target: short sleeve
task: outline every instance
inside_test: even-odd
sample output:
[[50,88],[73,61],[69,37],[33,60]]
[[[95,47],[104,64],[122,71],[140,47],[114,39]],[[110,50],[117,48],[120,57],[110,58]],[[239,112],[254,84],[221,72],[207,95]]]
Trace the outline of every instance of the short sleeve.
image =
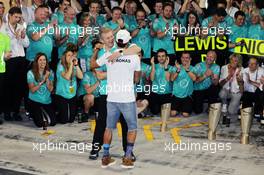
[[27,26],[27,35],[30,39],[32,34],[33,33],[35,32],[35,29],[33,28],[35,28],[33,24],[31,24]]
[[64,66],[63,68],[62,64],[58,64],[56,75],[58,79],[61,77],[61,73],[64,72]]
[[220,73],[220,66],[218,65],[216,65],[214,70],[213,71],[214,74],[219,75]]
[[27,76],[27,83],[29,84],[34,83],[34,76],[32,72],[33,71],[28,71]]
[[160,23],[158,19],[155,19],[154,24],[153,22],[153,27],[154,31],[158,32],[156,31],[160,30],[161,26],[160,28]]

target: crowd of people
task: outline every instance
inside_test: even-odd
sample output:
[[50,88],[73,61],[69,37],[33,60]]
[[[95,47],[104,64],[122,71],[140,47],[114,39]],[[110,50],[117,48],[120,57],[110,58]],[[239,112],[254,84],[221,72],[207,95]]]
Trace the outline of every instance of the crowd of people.
[[[263,112],[264,100],[264,94],[263,89],[264,79],[263,57],[236,54],[234,48],[243,46],[244,42],[237,42],[237,38],[247,38],[257,40],[264,40],[264,1],[244,0],[172,0],[138,0],[103,1],[93,0],[80,1],[74,0],[61,0],[57,1],[33,0],[31,6],[26,6],[23,0],[9,0],[10,9],[5,14],[5,4],[0,1],[0,97],[0,111],[7,122],[13,120],[22,121],[20,108],[23,101],[26,112],[33,120],[37,127],[53,126],[57,123],[65,124],[74,122],[78,112],[81,113],[80,122],[87,122],[90,115],[94,112],[98,113],[93,141],[94,147],[90,154],[90,159],[98,159],[98,153],[103,145],[104,151],[102,166],[106,167],[115,161],[108,155],[112,136],[111,131],[119,119],[121,123],[123,135],[123,147],[125,154],[123,161],[124,167],[133,167],[134,156],[133,151],[137,128],[136,119],[127,116],[132,115],[144,118],[146,109],[154,115],[159,115],[163,104],[171,103],[171,116],[181,115],[188,118],[192,113],[199,114],[205,112],[204,103],[212,104],[222,102],[222,110],[226,115],[223,121],[227,126],[238,118],[239,108],[254,107],[254,115],[260,123],[264,124]],[[205,38],[209,36],[228,37],[228,49],[223,53],[224,59],[215,50],[208,50],[204,61],[198,62],[194,55],[188,52],[176,52],[175,47],[175,37],[194,36]],[[115,92],[116,79],[124,80],[127,85],[131,85],[124,94],[120,89]],[[183,34],[174,33],[180,30],[182,25],[188,30]],[[205,34],[201,31],[205,30],[210,31]],[[122,67],[114,66],[117,62]],[[129,67],[124,63],[129,63]]]

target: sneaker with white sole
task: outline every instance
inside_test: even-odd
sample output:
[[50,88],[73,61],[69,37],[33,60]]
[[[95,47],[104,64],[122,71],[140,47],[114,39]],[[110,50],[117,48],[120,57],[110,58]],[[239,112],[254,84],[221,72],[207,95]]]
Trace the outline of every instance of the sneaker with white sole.
[[126,169],[130,169],[134,168],[134,163],[131,157],[123,157],[122,162],[122,163],[121,167]]
[[117,162],[109,156],[103,156],[102,161],[102,165],[101,166],[102,168],[106,168],[115,164]]

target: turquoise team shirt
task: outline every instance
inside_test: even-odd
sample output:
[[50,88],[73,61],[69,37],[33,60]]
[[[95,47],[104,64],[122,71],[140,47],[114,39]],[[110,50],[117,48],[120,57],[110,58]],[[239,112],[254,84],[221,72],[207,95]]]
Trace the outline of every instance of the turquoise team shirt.
[[[93,85],[97,82],[97,78],[94,76],[92,72],[88,72],[84,73],[84,76],[80,83],[80,85],[78,89],[78,96],[84,95],[88,94],[87,93],[85,89],[85,85],[91,86]],[[98,97],[99,97],[99,86],[91,93],[93,94],[95,98]]]
[[63,76],[62,78],[62,72],[65,72],[65,70],[62,64],[60,63],[59,62],[57,69],[56,75],[57,79],[56,90],[56,95],[59,95],[63,97],[63,98],[70,99],[76,96],[77,88],[76,68],[74,66],[74,75],[71,81],[70,80],[66,80]]
[[[206,79],[199,83],[194,83],[194,90],[204,90],[208,88],[212,85],[212,81],[210,77],[207,77]],[[205,62],[201,62],[201,63],[196,64],[195,68],[196,72],[196,75],[199,76],[203,76],[207,69],[206,67],[206,63]],[[212,70],[213,74],[215,74],[219,76],[220,74],[220,66],[214,63],[210,66],[210,68],[208,69]]]
[[[45,83],[43,84],[42,84],[38,90],[33,93],[29,90],[29,99],[35,102],[41,103],[42,104],[50,104],[52,102],[51,98],[51,94],[47,87],[47,84]],[[36,86],[43,80],[43,76],[42,76],[40,81],[38,82],[36,81],[33,73],[32,70],[29,70],[27,74],[27,83],[29,84],[33,83],[35,87]],[[53,82],[54,80],[54,75],[52,71],[50,71],[50,73],[49,80]]]
[[125,14],[121,16],[123,17],[125,24],[129,25],[128,26],[128,31],[131,32],[136,28],[138,24],[137,23],[136,18],[133,14],[132,16],[130,15]]
[[[181,25],[185,27],[187,26],[187,20],[188,22],[187,15],[188,17],[188,12],[185,12],[182,16],[178,16],[178,18],[177,18]],[[198,21],[201,22],[203,18],[203,16],[201,15],[198,16]]]
[[135,92],[138,92],[139,93],[144,91],[144,86],[146,85],[147,77],[151,76],[150,75],[151,70],[151,66],[149,66],[149,65],[142,62],[141,63],[141,75],[145,75],[143,76],[145,77],[141,76],[140,79],[139,83],[135,86]]
[[[156,52],[161,48],[166,49],[168,54],[175,54],[174,43],[172,40],[172,34],[173,34],[172,30],[174,25],[177,24],[178,26],[178,23],[176,19],[173,18],[169,20],[169,31],[164,37],[159,39],[160,38],[155,37],[153,43],[154,41],[154,46],[153,51]],[[153,26],[154,31],[156,32],[158,31],[165,32],[166,24],[166,23],[163,18],[164,17],[160,17],[154,21]]]
[[253,39],[260,40],[264,40],[264,30],[261,26],[260,24],[256,24],[256,25],[251,24],[248,29],[248,38]]
[[46,22],[42,24],[40,24],[34,21],[34,22],[28,25],[27,30],[27,35],[29,38],[30,43],[28,49],[27,47],[26,55],[26,59],[31,62],[34,61],[36,54],[40,52],[45,53],[49,62],[51,61],[51,55],[53,47],[53,39],[54,33],[53,29],[51,29],[42,37],[37,41],[34,41],[31,36],[34,32],[38,32],[44,28],[48,26],[48,22]]
[[[177,78],[173,81],[173,87],[172,94],[176,97],[181,98],[185,98],[192,95],[194,88],[193,81],[185,70],[183,66],[181,64],[181,69],[180,73],[179,73]],[[196,71],[194,67],[192,66],[190,66],[190,71],[194,73],[196,73]],[[172,73],[176,73],[177,69],[176,67],[172,67],[171,71]]]
[[[83,60],[85,64],[85,70],[87,70],[83,72],[85,72],[90,70],[90,59],[93,54],[93,50],[92,45],[93,38],[90,34],[88,40],[87,38],[83,45],[79,46],[78,57],[78,58]],[[83,68],[82,64],[81,67]]]
[[69,31],[69,36],[68,40],[64,42],[61,46],[58,47],[58,59],[60,59],[63,54],[63,53],[66,49],[66,47],[68,43],[72,43],[76,45],[78,44],[79,31],[77,30],[79,30],[79,26],[73,23],[69,24],[67,24],[64,22],[59,25],[60,33],[61,37],[64,37],[66,34],[66,28],[68,28],[70,32]]
[[[100,81],[99,90],[100,95],[107,95],[107,79],[102,80]],[[106,52],[106,51],[103,47],[98,53],[98,57],[97,57],[98,59],[103,56]],[[106,65],[105,65],[101,66],[102,67],[96,69],[97,71],[106,72],[107,70]],[[117,49],[116,45],[114,45],[110,50],[111,54],[112,53]]]
[[[231,33],[229,36],[229,42],[234,43],[236,43],[236,39],[239,38],[247,38],[248,31],[248,27],[247,29],[246,25],[240,26],[236,26],[238,25],[234,24],[230,27]],[[234,48],[230,48],[229,50],[230,52],[234,52]]]
[[102,27],[105,22],[106,24],[106,20],[104,16],[100,14],[96,17],[96,22],[95,22],[97,26]]
[[[111,30],[116,30],[117,29],[119,25],[115,22],[113,22],[112,20],[107,22],[103,25],[103,27],[113,29]],[[125,23],[125,29],[129,30],[129,26]]]
[[[158,17],[159,19],[159,15],[153,14],[152,14],[148,16],[148,20],[150,20],[152,24],[153,27],[153,23]],[[151,39],[151,48],[154,48],[154,40],[152,36]]]
[[[143,48],[144,53],[143,58],[150,58],[151,56],[151,40],[150,29],[146,27],[147,28],[141,28],[137,35],[133,38],[132,39],[132,43],[134,43],[138,45],[142,50]],[[134,28],[133,30],[135,30]]]
[[[57,20],[59,25],[63,23],[64,21],[64,14],[58,10],[54,13],[53,14],[51,18],[51,20],[55,20],[56,19]],[[77,24],[77,20],[75,17],[73,22],[75,23],[73,24]]]
[[156,14],[152,14],[148,16],[148,18],[150,21],[154,21],[155,19],[159,18],[159,15]]
[[[230,26],[232,26],[234,22],[233,18],[228,15],[227,15],[222,22],[218,23],[217,27],[222,29],[229,30],[230,30]],[[213,16],[209,17],[203,20],[202,22],[202,26],[203,28],[207,28],[212,19],[212,17]],[[217,30],[215,30],[211,29],[210,31],[209,29],[209,35],[211,35],[212,36],[217,34]],[[222,30],[221,31],[222,33]]]
[[[172,91],[172,84],[171,82],[166,80],[165,71],[163,66],[162,68],[160,64],[155,64],[155,74],[154,81],[152,83],[152,90],[155,90],[152,92],[159,94],[170,94]],[[169,71],[171,70],[171,66],[169,65],[168,67]]]

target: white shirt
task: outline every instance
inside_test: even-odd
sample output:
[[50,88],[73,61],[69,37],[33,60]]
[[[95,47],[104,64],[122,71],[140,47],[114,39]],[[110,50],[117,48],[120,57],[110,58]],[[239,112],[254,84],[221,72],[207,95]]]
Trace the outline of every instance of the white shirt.
[[[223,87],[225,89],[231,92],[232,93],[236,93],[240,92],[239,86],[237,80],[236,75],[239,71],[239,68],[237,68],[232,78],[227,82],[226,83]],[[221,69],[220,80],[218,81],[221,81],[228,77],[229,72],[228,71],[228,65],[224,65]],[[240,74],[241,76],[243,72],[243,68],[241,68]]]
[[[257,88],[257,87],[249,83],[248,80],[247,73],[249,74],[250,78],[250,80],[254,81],[258,83],[260,83],[260,79],[263,75],[264,77],[264,72],[263,68],[259,67],[256,71],[252,73],[252,72],[249,71],[249,68],[245,68],[243,72],[244,87],[244,91],[251,92],[255,92]],[[261,90],[263,89],[261,88],[260,88]]]
[[6,34],[10,37],[11,45],[11,51],[12,53],[11,58],[18,57],[24,57],[25,55],[24,47],[25,48],[27,48],[29,45],[29,40],[27,36],[26,34],[24,39],[19,38],[18,40],[15,36],[15,31],[21,33],[22,30],[25,30],[23,26],[21,24],[17,24],[17,26],[15,30],[10,24],[6,24]]
[[109,52],[107,52],[96,61],[99,66],[106,64],[107,70],[107,95],[108,93],[107,100],[108,102],[125,103],[135,102],[134,83],[134,73],[135,71],[139,71],[141,70],[140,65],[140,60],[138,56],[136,55],[130,55],[122,56],[116,59],[115,63],[108,62],[107,58],[112,54]]

